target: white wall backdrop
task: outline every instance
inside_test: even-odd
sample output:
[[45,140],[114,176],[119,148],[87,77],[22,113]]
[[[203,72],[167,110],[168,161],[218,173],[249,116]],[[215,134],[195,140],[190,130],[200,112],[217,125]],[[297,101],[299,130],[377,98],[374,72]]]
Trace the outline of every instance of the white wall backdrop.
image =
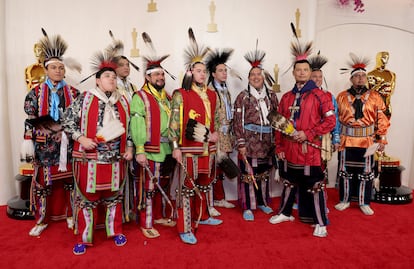
[[[295,21],[295,12],[298,7],[301,12],[300,27],[302,31],[302,40],[315,40],[315,51],[319,50],[330,59],[324,71],[330,88],[335,94],[349,86],[349,77],[339,74],[339,69],[345,65],[350,51],[363,54],[373,59],[371,68],[375,67],[375,56],[378,51],[385,50],[391,52],[388,68],[397,74],[397,86],[392,99],[393,112],[391,129],[388,136],[390,144],[386,150],[390,155],[399,157],[406,168],[402,176],[403,184],[414,186],[413,152],[414,115],[409,111],[413,99],[414,39],[414,8],[412,0],[365,0],[365,13],[355,13],[351,7],[339,9],[335,0],[307,0],[275,1],[215,0],[216,10],[214,20],[218,27],[218,33],[207,33],[207,25],[210,21],[209,0],[156,0],[158,11],[150,13],[146,11],[149,0],[88,0],[57,1],[49,0],[26,1],[22,0],[0,0],[0,62],[0,88],[2,95],[0,111],[0,139],[5,143],[0,155],[0,205],[18,193],[13,176],[18,173],[20,144],[22,140],[24,118],[23,103],[26,92],[24,77],[25,66],[35,63],[32,46],[41,36],[41,27],[45,28],[49,35],[59,33],[70,44],[65,56],[76,58],[84,66],[81,75],[68,70],[66,80],[83,91],[94,86],[93,78],[79,85],[79,81],[90,74],[89,61],[93,53],[106,47],[111,41],[108,31],[112,31],[117,38],[123,40],[127,57],[133,44],[131,34],[133,27],[138,33],[137,45],[141,55],[148,53],[139,34],[145,31],[149,33],[159,54],[171,54],[164,66],[177,77],[181,77],[183,70],[183,53],[188,44],[187,29],[192,27],[198,40],[211,47],[231,47],[236,50],[228,65],[240,73],[244,80],[229,78],[229,84],[234,98],[247,84],[246,75],[250,67],[242,56],[253,48],[259,38],[259,48],[267,52],[264,67],[272,73],[275,64],[279,64],[280,72],[279,82],[283,93],[293,87],[293,79],[290,71],[282,75],[291,65],[290,44],[292,36],[289,24]],[[143,73],[131,70],[131,80],[140,86],[143,81]],[[167,91],[179,88],[180,81],[167,78]],[[236,199],[234,181],[225,185],[231,189],[230,198]],[[272,184],[273,194],[277,195],[281,189],[276,184]],[[336,171],[335,155],[330,164],[331,171]],[[141,58],[130,58],[136,65],[141,66]],[[334,183],[333,172],[329,182]]]

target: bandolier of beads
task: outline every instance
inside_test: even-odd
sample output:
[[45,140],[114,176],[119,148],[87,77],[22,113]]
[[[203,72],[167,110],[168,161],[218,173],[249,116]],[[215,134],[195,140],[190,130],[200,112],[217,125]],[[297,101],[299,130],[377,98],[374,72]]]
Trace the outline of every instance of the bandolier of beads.
[[[181,195],[186,197],[187,198],[195,196],[195,192],[194,189],[191,189],[185,186],[183,186],[181,193]],[[176,190],[176,193],[178,193],[178,190]]]
[[358,174],[358,180],[363,181],[370,181],[374,180],[375,177],[374,173],[370,172],[372,173],[360,174]]
[[324,182],[317,182],[317,184],[316,182],[312,188],[307,190],[308,192],[313,193],[311,194],[317,193],[325,189],[326,185]]
[[144,192],[146,193],[146,198],[149,199],[153,198],[156,192],[156,190],[151,190],[153,191],[148,191]]
[[64,183],[63,186],[64,190],[69,191],[75,190],[74,189],[74,184],[72,183]]
[[341,170],[340,172],[339,170],[338,176],[345,179],[352,179],[353,175],[354,174],[349,173],[346,171]]
[[36,188],[34,191],[36,196],[39,197],[50,196],[52,191],[49,185],[48,187],[44,188]]
[[289,188],[293,188],[297,185],[295,184],[294,184],[288,181],[289,180],[284,180],[283,183],[285,187]]
[[110,200],[104,200],[103,203],[108,207],[112,207],[117,205],[115,204],[122,203],[123,203],[124,198],[123,195],[120,195],[115,198]]
[[209,192],[211,188],[211,184],[207,185],[198,185],[197,183],[196,187],[201,191],[199,192],[203,192],[205,193]]
[[75,206],[76,206],[82,209],[91,209],[96,208],[100,201],[93,201],[95,202],[81,200],[79,197],[75,202]]

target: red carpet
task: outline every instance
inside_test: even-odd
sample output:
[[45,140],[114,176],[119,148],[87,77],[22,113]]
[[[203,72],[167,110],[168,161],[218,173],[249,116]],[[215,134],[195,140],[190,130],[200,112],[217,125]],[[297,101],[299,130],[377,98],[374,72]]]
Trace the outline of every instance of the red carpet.
[[[254,222],[243,222],[240,209],[219,209],[222,214],[223,224],[216,227],[200,225],[197,236],[199,242],[196,246],[185,245],[180,241],[175,228],[157,227],[161,234],[160,239],[145,239],[134,222],[124,225],[124,230],[129,242],[123,247],[116,247],[112,240],[105,239],[104,230],[98,230],[95,237],[95,245],[87,250],[84,256],[76,256],[71,253],[76,239],[65,227],[66,222],[52,222],[39,238],[31,238],[28,233],[35,221],[14,220],[6,217],[6,206],[0,207],[0,254],[0,268],[184,268],[359,268],[414,268],[414,204],[400,205],[372,204],[375,216],[364,216],[355,205],[343,212],[336,211],[333,206],[337,201],[337,190],[328,189],[328,206],[330,210],[329,218],[331,223],[328,227],[329,236],[325,238],[317,238],[312,235],[313,228],[298,221],[273,225],[268,223],[269,216],[256,210]],[[274,198],[273,203],[275,209],[279,204],[279,198]]]

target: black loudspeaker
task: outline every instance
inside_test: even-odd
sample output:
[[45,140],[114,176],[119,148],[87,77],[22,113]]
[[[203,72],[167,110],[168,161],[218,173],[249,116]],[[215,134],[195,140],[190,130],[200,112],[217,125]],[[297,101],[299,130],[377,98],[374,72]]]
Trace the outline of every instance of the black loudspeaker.
[[12,198],[8,200],[7,205],[7,213],[8,217],[15,219],[22,220],[32,220],[35,218],[33,213],[30,210],[30,188],[32,176],[28,176],[17,174],[15,180],[19,182],[20,188],[20,195]]

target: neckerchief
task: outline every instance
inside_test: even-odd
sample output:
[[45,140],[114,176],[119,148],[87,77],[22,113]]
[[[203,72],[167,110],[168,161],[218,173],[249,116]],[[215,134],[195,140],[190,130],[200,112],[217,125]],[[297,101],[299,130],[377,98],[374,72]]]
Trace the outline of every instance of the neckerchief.
[[51,98],[52,100],[50,109],[49,113],[52,118],[56,121],[60,120],[59,119],[59,107],[60,101],[59,97],[57,93],[57,90],[65,86],[67,84],[63,80],[58,82],[56,86],[55,87],[49,77],[47,77],[45,82],[51,91]]
[[355,99],[351,106],[353,106],[355,110],[355,115],[354,113],[355,120],[357,120],[361,118],[363,118],[363,103],[361,99],[361,97],[368,89],[364,86],[363,86],[356,89],[353,87],[351,87],[348,91],[349,93],[355,97]]
[[265,100],[267,96],[266,91],[266,87],[265,89],[264,85],[260,91],[252,87],[254,89],[250,91],[251,95],[257,100],[261,111],[261,115],[260,118],[262,125],[268,125],[269,123],[267,117],[269,113],[267,106],[267,104]]
[[219,94],[219,95],[223,101],[225,106],[226,115],[226,119],[229,121],[232,120],[233,117],[231,109],[231,100],[229,99],[228,90],[225,84],[226,83],[221,84],[214,80],[213,83]]
[[171,113],[169,102],[167,102],[167,95],[165,89],[161,89],[161,91],[156,90],[151,84],[147,82],[147,83],[144,84],[143,89],[145,91],[153,96],[162,107],[165,112],[167,113],[168,117],[170,117]]
[[117,91],[112,92],[110,97],[108,98],[105,93],[101,90],[97,88],[94,88],[89,91],[99,99],[105,103],[105,108],[103,120],[103,126],[104,126],[111,121],[117,119],[114,108],[115,104],[120,100],[121,96],[121,94]]
[[293,119],[291,118],[294,122],[295,128],[296,126],[296,121],[300,116],[300,108],[301,100],[304,94],[305,93],[317,88],[316,84],[311,80],[310,80],[306,82],[306,83],[300,90],[297,85],[296,83],[293,89],[292,88],[292,93],[296,95],[295,98],[295,100],[293,106],[297,108],[294,112],[293,115]]

